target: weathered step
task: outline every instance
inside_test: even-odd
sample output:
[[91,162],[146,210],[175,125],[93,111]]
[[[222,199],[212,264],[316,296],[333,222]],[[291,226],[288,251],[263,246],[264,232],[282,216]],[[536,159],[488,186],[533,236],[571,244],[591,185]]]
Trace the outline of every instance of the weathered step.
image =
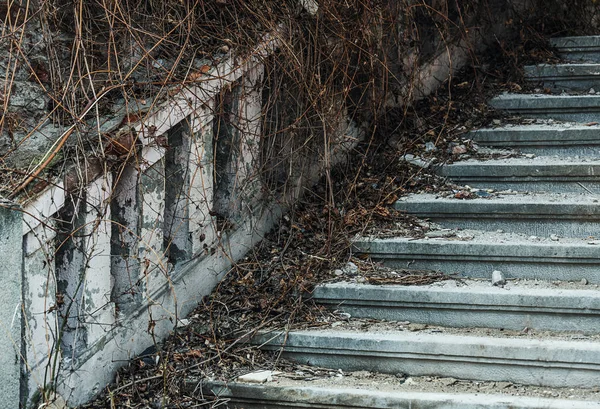
[[[493,394],[444,393],[443,390],[435,392],[421,392],[405,391],[400,388],[393,390],[385,384],[374,385],[373,389],[366,389],[360,381],[353,385],[336,386],[327,384],[322,387],[317,380],[309,383],[305,382],[283,386],[271,383],[264,385],[237,383],[211,382],[202,389],[202,397],[213,397],[219,400],[219,407],[234,409],[320,408],[343,409],[396,409],[400,408],[437,409],[596,409],[600,406],[597,402],[568,399],[554,399]],[[196,380],[191,391],[199,395]]]
[[501,194],[465,200],[431,194],[414,194],[400,198],[395,204],[396,209],[421,218],[430,220],[445,227],[495,231],[499,229],[511,232],[547,237],[553,235],[584,238],[600,233],[600,204],[597,199],[588,194],[532,194],[523,193],[506,195]]
[[360,254],[366,254],[376,261],[380,261],[390,267],[399,269],[434,270],[461,276],[490,279],[494,270],[501,270],[509,278],[573,281],[580,281],[585,278],[589,283],[600,283],[600,246],[584,240],[560,238],[557,242],[546,238],[542,239],[515,234],[468,231],[461,231],[454,237],[431,239],[393,238],[381,239],[359,239],[354,242],[355,251]]
[[575,331],[589,333],[600,333],[600,290],[590,290],[553,288],[548,285],[540,287],[508,282],[504,288],[492,287],[489,281],[463,280],[458,288],[455,281],[424,286],[375,285],[348,283],[336,283],[317,286],[312,294],[314,301],[333,309],[341,310],[355,317],[394,321],[404,321],[449,327],[482,327],[515,330],[531,329],[555,331]]
[[522,158],[513,158],[482,161],[474,160],[468,160],[442,166],[437,169],[438,174],[447,177],[455,183],[485,189],[507,190],[568,193],[589,193],[596,194],[600,193],[600,160],[590,159],[563,159],[556,157],[536,157],[532,159]]
[[532,153],[540,155],[562,155],[600,157],[600,126],[595,125],[589,126],[573,123],[556,124],[508,125],[501,127],[480,129],[469,133],[468,137],[480,144],[496,148],[513,148],[525,153]]
[[587,388],[598,387],[600,364],[600,343],[587,341],[555,339],[533,339],[459,335],[429,331],[415,332],[396,330],[378,330],[365,327],[366,331],[336,330],[310,330],[260,334],[253,341],[266,350],[283,351],[283,357],[304,364],[332,368],[339,368],[345,371],[365,370],[393,374],[403,373],[412,376],[436,376],[494,381],[504,381],[528,385]]
[[552,90],[559,92],[563,90],[583,90],[588,91],[591,89],[600,89],[600,64],[558,64],[552,65],[545,64],[533,66],[525,66],[524,70],[527,80],[536,83],[541,83]]
[[569,37],[555,38],[550,40],[551,45],[556,48],[562,56],[568,59],[576,61],[580,60],[589,61],[600,61],[600,36],[578,36],[576,37]]
[[514,115],[536,118],[550,118],[564,121],[587,122],[593,122],[600,121],[600,95],[557,95],[535,94],[503,94],[490,100],[490,104],[493,108],[504,111]]

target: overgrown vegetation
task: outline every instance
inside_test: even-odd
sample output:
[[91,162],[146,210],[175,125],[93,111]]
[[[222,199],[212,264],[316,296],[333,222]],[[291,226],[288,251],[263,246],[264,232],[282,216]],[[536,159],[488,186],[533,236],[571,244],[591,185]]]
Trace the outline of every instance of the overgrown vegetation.
[[[599,25],[597,1],[535,1],[522,8],[502,0],[407,0],[391,1],[337,0],[317,2],[292,0],[98,1],[41,0],[38,4],[10,2],[0,9],[4,19],[0,46],[8,51],[0,66],[5,70],[0,127],[2,193],[22,200],[54,183],[55,177],[74,168],[80,186],[102,173],[122,174],[122,168],[141,164],[139,142],[115,138],[114,117],[122,118],[117,127],[143,119],[144,114],[168,100],[179,90],[205,81],[204,70],[233,55],[246,59],[268,35],[278,39],[277,51],[264,59],[261,177],[269,198],[291,198],[301,178],[319,163],[326,175],[314,189],[308,191],[277,228],[257,249],[231,270],[215,292],[199,307],[189,327],[176,331],[164,345],[158,345],[159,364],[140,359],[127,366],[115,382],[91,407],[192,407],[205,401],[185,383],[195,377],[234,377],[242,368],[273,367],[279,361],[241,343],[254,331],[268,325],[286,327],[324,325],[337,318],[306,300],[314,284],[337,278],[332,272],[352,259],[366,280],[388,280],[406,285],[444,279],[435,272],[414,277],[409,271],[392,276],[351,254],[350,238],[380,229],[419,236],[424,231],[419,224],[389,208],[400,195],[415,189],[430,189],[438,182],[421,170],[397,161],[404,152],[423,152],[430,141],[445,159],[452,156],[449,145],[471,128],[481,125],[498,114],[487,111],[486,99],[499,89],[523,88],[521,64],[557,59],[545,45],[547,36],[588,33]],[[423,67],[441,55],[467,55],[468,64],[460,76],[448,78],[432,96],[423,91]],[[350,162],[335,165],[333,146],[339,143],[338,123],[347,116],[367,127],[366,137],[353,149]],[[42,146],[40,154],[23,160],[18,153],[31,144]],[[513,34],[501,38],[501,30]],[[21,100],[28,97],[42,104]]]

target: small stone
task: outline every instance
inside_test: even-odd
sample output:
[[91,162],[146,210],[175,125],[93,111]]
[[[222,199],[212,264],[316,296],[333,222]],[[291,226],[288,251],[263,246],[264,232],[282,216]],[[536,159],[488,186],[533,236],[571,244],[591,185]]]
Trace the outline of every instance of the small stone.
[[445,386],[449,386],[453,385],[457,383],[457,379],[453,378],[443,378],[439,381]]
[[412,378],[410,377],[408,378],[404,381],[405,386],[406,385],[414,385],[418,383]]
[[442,238],[451,237],[455,235],[456,234],[452,231],[438,230],[433,230],[435,231],[430,231],[425,233],[425,237],[432,238]]
[[427,328],[427,326],[426,324],[414,323],[410,323],[408,326],[409,331],[418,331],[423,330]]
[[502,272],[497,270],[494,270],[492,274],[492,285],[494,286],[498,286],[502,287],[506,284],[506,280]]
[[179,326],[184,327],[188,326],[190,324],[190,320],[188,319],[180,319],[179,322]]
[[453,147],[452,146],[451,153],[454,155],[459,155],[464,154],[467,152],[467,148],[463,145],[457,145]]
[[356,264],[352,262],[349,262],[344,266],[343,271],[346,273],[350,274],[354,274],[358,273],[359,269],[359,268]]
[[587,244],[592,245],[598,245],[600,244],[600,240],[591,240],[593,241],[588,241]]
[[337,268],[334,272],[335,275],[337,276],[341,276],[345,273],[342,270],[338,269]]
[[437,151],[437,148],[433,142],[429,142],[425,143],[425,148],[426,152],[433,152]]
[[536,155],[534,154],[529,153],[531,154],[525,154],[523,155],[525,158],[532,159],[536,157]]
[[512,387],[512,383],[508,382],[497,382],[496,385],[499,389],[505,389],[510,387],[511,385]]
[[589,93],[590,94],[596,94],[596,92],[594,88],[590,88]]
[[432,161],[426,161],[414,155],[410,154],[405,154],[405,155],[401,157],[401,160],[410,164],[426,169],[434,162]]
[[551,240],[553,241],[557,241],[559,240],[559,236],[555,234],[551,234],[550,237]]
[[584,278],[579,282],[583,285],[587,285],[588,284],[588,280],[585,278]]
[[504,233],[504,230],[500,229],[499,229],[495,232],[502,234],[500,233]]
[[501,120],[497,119],[496,119],[492,120],[492,122],[493,124],[498,126],[501,125]]

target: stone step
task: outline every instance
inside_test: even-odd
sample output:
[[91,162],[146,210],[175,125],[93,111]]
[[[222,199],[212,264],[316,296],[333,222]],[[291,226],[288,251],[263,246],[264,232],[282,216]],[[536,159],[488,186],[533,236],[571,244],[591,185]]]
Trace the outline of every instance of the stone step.
[[398,329],[392,322],[388,331],[386,324],[378,326],[365,326],[360,323],[355,328],[351,319],[347,326],[330,329],[260,333],[252,341],[263,349],[280,353],[282,357],[308,365],[353,371],[362,370],[392,374],[406,374],[410,376],[434,376],[493,381],[501,381],[538,386],[589,388],[597,387],[600,370],[600,343],[562,338],[533,339],[526,337],[505,337],[497,332],[490,336],[478,336],[466,335],[468,330],[444,332],[440,327],[414,332]]
[[[389,379],[387,384],[380,381],[372,384],[363,378],[350,381],[334,378],[335,382],[317,379],[309,381],[291,381],[275,376],[275,381],[267,384],[252,384],[237,382],[210,382],[201,388],[197,387],[203,381],[194,379],[189,382],[190,395],[200,395],[204,398],[208,397],[218,401],[227,408],[236,409],[322,408],[341,409],[387,409],[408,408],[431,409],[596,409],[600,406],[597,402],[571,399],[555,399],[533,396],[516,396],[508,394],[458,393],[447,393],[448,387],[440,387],[439,390],[428,392],[413,391],[406,382],[402,383],[397,379]],[[550,393],[559,393],[552,389],[544,391]]]
[[558,123],[554,124],[508,125],[496,128],[485,128],[470,132],[467,137],[482,145],[498,148],[509,148],[516,149],[524,153],[533,153],[539,155],[562,155],[600,157],[600,125],[589,126],[573,123]]
[[578,282],[584,279],[591,283],[600,283],[600,241],[560,238],[557,242],[547,238],[529,237],[525,235],[464,230],[458,232],[452,237],[429,239],[398,238],[370,239],[365,238],[354,240],[355,253],[368,255],[374,260],[396,269],[425,270],[441,271],[448,274],[456,274],[460,277],[469,277],[491,279],[493,270],[499,270],[505,273],[507,278],[572,281]]
[[490,104],[494,109],[505,111],[513,115],[519,115],[524,117],[539,118],[550,118],[563,121],[571,121],[588,123],[591,122],[600,122],[600,95],[557,95],[535,94],[513,94],[505,93],[490,100]]
[[530,194],[522,193],[506,195],[498,194],[466,200],[429,194],[413,194],[400,198],[395,204],[394,208],[422,219],[430,220],[444,227],[494,231],[501,229],[506,231],[546,237],[553,235],[571,237],[586,238],[600,233],[600,202],[590,194]]
[[600,61],[600,36],[579,36],[575,37],[564,37],[551,39],[550,44],[557,49],[560,54],[565,58],[575,61]]
[[456,281],[452,280],[424,286],[375,285],[351,283],[337,283],[321,285],[315,288],[312,295],[315,302],[348,313],[353,317],[393,321],[403,321],[447,327],[475,327],[514,330],[532,329],[554,331],[575,331],[585,333],[600,333],[600,292],[596,286],[586,286],[593,289],[571,289],[537,281],[509,281],[503,288],[492,286],[489,281],[466,280]]
[[544,86],[555,92],[560,92],[564,90],[580,90],[589,91],[592,89],[600,91],[600,64],[560,64],[550,65],[546,64],[533,66],[525,66],[524,71],[526,79],[531,82],[540,83]]
[[583,158],[584,159],[574,159],[555,157],[536,157],[531,159],[525,158],[513,158],[482,161],[476,160],[467,160],[437,167],[438,174],[446,177],[453,182],[460,185],[467,185],[478,188],[485,189],[528,191],[538,192],[576,193],[600,194],[600,160]]

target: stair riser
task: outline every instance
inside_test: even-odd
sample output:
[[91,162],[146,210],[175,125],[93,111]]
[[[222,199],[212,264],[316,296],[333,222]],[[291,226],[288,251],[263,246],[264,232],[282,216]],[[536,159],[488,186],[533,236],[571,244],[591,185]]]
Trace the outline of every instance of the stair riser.
[[600,96],[561,96],[539,95],[502,95],[491,100],[490,105],[494,108],[508,113],[509,114],[532,118],[554,119],[564,121],[585,122],[597,122],[600,118]]
[[440,224],[442,227],[488,231],[502,230],[507,232],[527,234],[544,238],[554,234],[562,237],[583,238],[600,235],[600,222],[596,220],[591,222],[563,220],[549,218],[539,219],[531,218],[527,220],[495,217],[496,218],[486,217],[490,215],[461,215],[461,217],[453,217],[449,215],[443,215],[427,213],[414,213],[409,211],[408,214]]
[[581,61],[592,62],[600,62],[600,47],[595,49],[585,50],[577,50],[569,51],[565,49],[559,51],[560,54],[564,59],[572,61],[576,63]]
[[490,279],[493,270],[499,270],[505,273],[507,278],[530,279],[558,281],[579,281],[584,278],[591,283],[600,284],[600,265],[596,264],[583,265],[577,264],[562,264],[535,262],[529,263],[525,260],[498,259],[474,258],[453,260],[448,257],[437,258],[426,255],[405,254],[383,256],[379,255],[371,257],[373,261],[380,262],[389,267],[398,269],[433,270],[468,278],[483,278]]
[[308,408],[351,409],[395,409],[399,408],[438,409],[597,409],[596,402],[583,402],[511,396],[486,395],[484,400],[476,395],[413,392],[409,391],[393,392],[363,390],[355,388],[323,388],[310,386],[292,387],[281,387],[270,385],[252,385],[237,383],[222,383],[210,382],[199,392],[198,388],[199,380],[185,386],[189,396],[218,397],[225,408],[246,409],[277,409],[281,408],[300,409]]
[[595,161],[589,164],[551,164],[532,161],[530,165],[514,165],[510,166],[489,164],[484,162],[473,164],[464,164],[458,163],[451,165],[439,167],[436,171],[439,175],[446,177],[451,181],[460,185],[467,185],[478,188],[504,190],[511,189],[519,191],[563,193],[600,193],[600,167]]
[[530,126],[489,129],[470,132],[467,136],[480,145],[495,148],[509,148],[518,150],[523,153],[533,153],[539,156],[548,155],[600,157],[600,128],[596,127],[574,128],[537,128]]
[[597,375],[600,370],[600,362],[596,362],[597,352],[581,349],[573,342],[572,350],[541,346],[519,346],[513,342],[511,346],[497,344],[494,340],[483,344],[456,343],[442,335],[435,337],[430,334],[417,338],[398,335],[365,337],[352,338],[344,333],[329,332],[316,335],[290,333],[269,342],[267,337],[259,337],[257,341],[264,345],[263,349],[280,352],[284,343],[282,357],[309,365],[353,371],[364,370],[392,374],[404,373],[413,376],[435,376],[492,381],[505,381],[527,385],[588,388],[597,386]]
[[556,156],[573,157],[577,156],[586,157],[600,157],[600,145],[595,142],[582,143],[580,144],[576,143],[570,144],[567,142],[559,145],[552,142],[540,143],[500,141],[496,142],[478,141],[474,137],[473,139],[480,145],[492,148],[501,149],[507,148],[514,149],[521,153],[525,154],[530,153],[539,156]]
[[577,62],[582,60],[585,61],[591,61],[600,62],[600,36],[590,36],[586,37],[567,37],[551,39],[550,42],[558,51],[562,57]]
[[561,65],[552,65],[528,66],[524,68],[526,79],[532,83],[541,84],[546,88],[558,93],[564,90],[576,90],[585,91],[600,89],[600,65],[590,64],[563,64]]
[[600,81],[597,77],[589,78],[572,78],[540,77],[535,78],[528,78],[528,81],[539,84],[554,93],[560,93],[565,90],[584,91],[588,91],[591,89],[595,90],[600,88]]
[[412,287],[394,287],[366,286],[354,287],[322,286],[315,289],[313,299],[318,303],[332,309],[341,310],[355,317],[394,321],[405,321],[447,327],[479,327],[517,330],[530,329],[554,331],[574,331],[586,333],[599,333],[598,323],[600,319],[600,298],[584,299],[574,296],[566,296],[562,299],[550,297],[539,297],[520,294],[513,295],[510,290],[500,294],[490,289],[476,293],[426,290]]
[[[591,283],[600,283],[600,256],[588,254],[565,254],[558,249],[547,252],[540,249],[523,246],[516,246],[506,250],[498,251],[495,244],[481,244],[473,245],[467,241],[460,243],[450,243],[439,240],[430,240],[426,242],[407,241],[397,245],[385,246],[375,249],[371,246],[357,243],[356,253],[369,255],[375,261],[380,262],[389,267],[399,269],[430,270],[441,271],[447,274],[456,274],[463,277],[491,279],[491,275],[494,270],[500,270],[509,278],[572,281],[579,281],[584,278]],[[596,254],[600,247],[591,246]]]
[[547,178],[522,177],[506,178],[483,177],[479,176],[466,176],[462,177],[452,176],[447,179],[454,183],[463,186],[467,185],[474,188],[483,189],[492,189],[498,191],[502,191],[511,190],[521,192],[573,193],[583,193],[600,194],[600,182],[596,181],[590,181],[583,179],[574,178],[571,180],[554,180]]

